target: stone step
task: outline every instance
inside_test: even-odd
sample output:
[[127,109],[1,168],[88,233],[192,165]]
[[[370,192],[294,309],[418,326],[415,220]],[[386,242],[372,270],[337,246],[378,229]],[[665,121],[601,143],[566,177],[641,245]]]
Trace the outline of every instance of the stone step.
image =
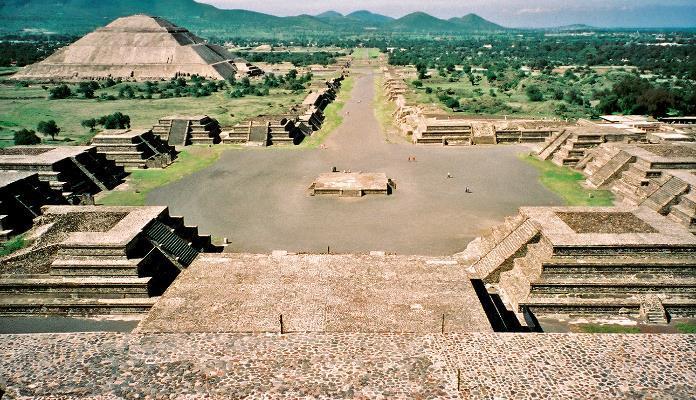
[[547,160],[552,157],[555,152],[561,147],[570,136],[572,132],[564,131],[552,137],[548,140],[548,145],[542,147],[538,153],[538,157],[543,160]]
[[553,257],[545,261],[542,266],[545,276],[559,278],[566,275],[581,276],[585,275],[599,277],[636,274],[663,274],[671,276],[679,275],[686,276],[692,276],[696,270],[696,257],[680,257],[667,255],[663,257],[620,257],[614,254],[608,257],[593,257],[569,258]]
[[513,231],[499,242],[493,249],[486,254],[470,268],[479,279],[483,279],[493,272],[503,263],[519,252],[523,250],[524,246],[532,240],[538,234],[538,229],[532,221],[526,220]]
[[95,299],[45,298],[38,298],[26,297],[16,298],[8,297],[6,298],[0,298],[0,315],[4,316],[51,315],[61,314],[78,315],[109,315],[132,314],[140,314],[145,313],[151,309],[159,297],[141,298]]
[[577,278],[573,277],[549,277],[544,276],[539,280],[531,283],[530,293],[534,295],[553,295],[598,297],[608,295],[621,295],[645,293],[653,293],[683,295],[696,295],[696,279],[690,277],[672,278],[661,276],[650,278],[643,276],[639,277],[631,276],[594,278],[586,276]]
[[63,276],[67,277],[80,276],[138,276],[138,267],[143,260],[142,258],[134,259],[95,259],[91,258],[57,258],[51,265],[50,275],[55,276]]
[[51,277],[47,276],[18,278],[4,276],[0,278],[0,300],[4,297],[25,296],[38,297],[36,296],[82,298],[128,298],[133,297],[148,298],[148,287],[151,277],[142,278],[136,277]]
[[689,228],[696,227],[696,212],[693,208],[689,208],[683,204],[680,203],[676,205],[671,207],[670,212],[668,216],[673,220]]
[[672,178],[649,196],[643,203],[643,204],[660,213],[667,213],[669,210],[669,206],[678,203],[679,196],[685,193],[689,189],[689,185],[677,178]]
[[635,158],[629,154],[621,151],[613,157],[607,162],[593,173],[590,172],[590,169],[586,169],[585,172],[588,176],[587,182],[591,184],[594,187],[600,187],[606,185],[610,181],[617,178],[627,167],[630,162]]

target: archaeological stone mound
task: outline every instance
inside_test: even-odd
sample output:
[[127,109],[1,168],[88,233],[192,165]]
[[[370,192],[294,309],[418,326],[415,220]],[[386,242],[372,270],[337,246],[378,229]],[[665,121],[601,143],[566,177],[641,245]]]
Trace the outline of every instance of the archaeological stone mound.
[[135,15],[116,19],[108,25],[88,34],[72,44],[59,50],[41,62],[28,66],[14,76],[15,79],[54,79],[58,80],[119,78],[139,80],[152,79],[167,79],[180,76],[198,75],[214,79],[226,79],[235,74],[235,66],[231,56],[221,47],[209,44],[186,29],[177,26],[161,18],[144,15]]

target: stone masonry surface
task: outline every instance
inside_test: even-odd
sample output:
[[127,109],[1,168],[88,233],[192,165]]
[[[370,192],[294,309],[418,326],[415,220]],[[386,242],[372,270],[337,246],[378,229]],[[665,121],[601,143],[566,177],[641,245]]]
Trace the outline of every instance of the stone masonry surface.
[[280,332],[280,315],[284,315],[284,332],[409,332],[432,333],[451,332],[488,332],[492,330],[468,277],[461,266],[454,260],[413,256],[309,255],[202,254],[177,279],[137,328],[142,332]]
[[83,333],[75,334],[0,335],[0,376],[7,391],[5,398],[93,398],[107,399],[232,398],[237,399],[302,398],[493,399],[683,399],[696,397],[696,335],[550,334],[517,334],[477,333],[440,335],[340,333],[268,334],[144,334]]

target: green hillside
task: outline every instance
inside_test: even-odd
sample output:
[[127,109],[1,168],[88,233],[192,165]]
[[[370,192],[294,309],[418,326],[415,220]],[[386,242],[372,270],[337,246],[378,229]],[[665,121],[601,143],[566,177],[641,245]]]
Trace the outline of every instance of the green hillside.
[[244,10],[222,10],[210,5],[198,3],[193,0],[108,0],[0,0],[0,33],[21,32],[50,32],[81,35],[107,24],[116,18],[139,13],[160,16],[207,37],[216,36],[236,36],[282,38],[302,34],[308,35],[358,33],[370,28],[386,32],[393,31],[410,33],[435,32],[452,32],[499,29],[503,28],[473,14],[462,18],[446,21],[421,12],[395,19],[363,10],[346,15],[331,11],[315,16],[306,15],[287,17],[281,17]]

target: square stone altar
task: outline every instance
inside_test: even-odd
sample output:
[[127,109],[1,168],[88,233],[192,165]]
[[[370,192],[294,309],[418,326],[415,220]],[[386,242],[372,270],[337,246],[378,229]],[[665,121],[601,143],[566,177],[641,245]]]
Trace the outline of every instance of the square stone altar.
[[360,197],[370,194],[377,194],[386,195],[390,194],[395,187],[394,182],[387,177],[385,173],[371,173],[332,172],[321,174],[312,184],[309,188],[310,195],[337,195],[340,197]]

